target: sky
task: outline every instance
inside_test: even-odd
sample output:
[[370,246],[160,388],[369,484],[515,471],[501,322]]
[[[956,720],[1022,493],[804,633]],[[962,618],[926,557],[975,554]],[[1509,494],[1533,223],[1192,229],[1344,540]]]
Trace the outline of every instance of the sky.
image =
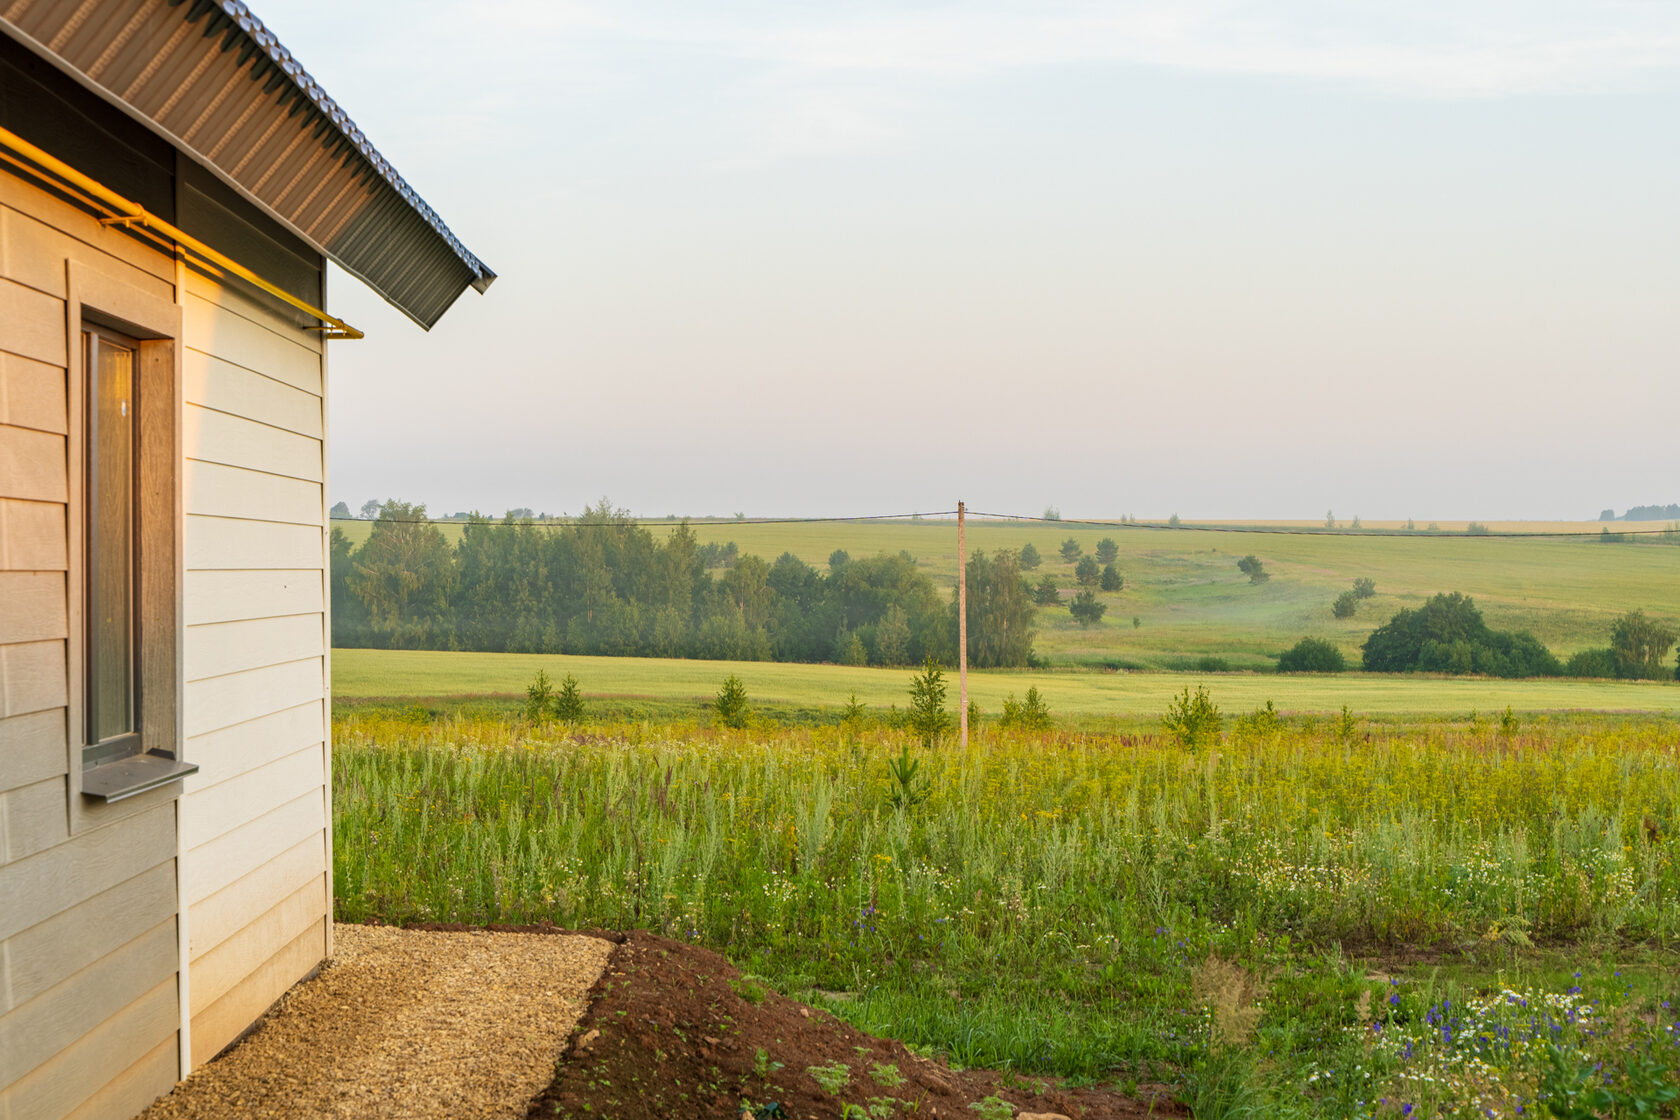
[[252,0],[260,16],[499,279],[485,296],[469,291],[428,335],[346,273],[329,279],[329,309],[367,332],[366,340],[331,344],[330,497],[424,501],[432,512],[575,511],[602,498],[640,515],[865,516],[968,507],[998,513],[1205,518],[1593,519],[1604,508],[1680,500],[1674,418],[1680,414],[1680,4],[1646,2],[1170,3],[685,3],[605,5],[527,0]]

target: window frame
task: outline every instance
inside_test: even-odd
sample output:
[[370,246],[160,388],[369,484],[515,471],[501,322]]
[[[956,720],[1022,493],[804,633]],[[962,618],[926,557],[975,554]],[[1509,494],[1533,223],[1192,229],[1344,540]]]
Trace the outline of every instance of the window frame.
[[[84,769],[143,753],[140,715],[143,711],[142,620],[139,616],[141,551],[138,535],[140,520],[138,484],[142,451],[138,437],[144,402],[140,374],[140,341],[100,323],[84,313],[80,334],[83,345],[83,448],[81,502],[83,541],[81,592],[83,599],[83,655],[78,670],[82,675],[84,733],[81,737]],[[99,611],[99,470],[100,435],[97,395],[98,347],[103,343],[131,353],[129,461],[127,475],[128,552],[124,565],[124,581],[128,586],[126,622],[128,714],[129,729],[103,739],[92,738],[100,702],[98,617]]]
[[[182,307],[75,260],[67,262],[66,334],[70,397],[70,506],[67,516],[72,570],[68,584],[71,619],[68,655],[70,819],[72,833],[181,795],[182,779],[198,769],[184,759],[183,662],[184,503],[182,488]],[[131,541],[132,573],[130,619],[133,734],[120,737],[122,754],[90,744],[90,715],[89,490],[89,374],[82,331],[98,331],[134,348]]]

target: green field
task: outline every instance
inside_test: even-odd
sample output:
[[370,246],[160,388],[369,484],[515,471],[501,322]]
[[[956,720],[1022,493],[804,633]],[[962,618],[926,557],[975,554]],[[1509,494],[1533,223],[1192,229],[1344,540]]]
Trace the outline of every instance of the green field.
[[[1284,712],[1335,712],[1344,706],[1361,715],[1497,713],[1509,706],[1519,712],[1583,710],[1680,714],[1680,683],[1546,680],[1509,681],[1478,678],[1360,674],[1318,675],[1206,674],[1082,671],[987,671],[970,675],[970,694],[984,714],[997,715],[1004,698],[1036,686],[1056,713],[1071,716],[1156,716],[1187,683],[1203,682],[1224,710],[1243,713],[1271,701]],[[805,708],[840,707],[854,691],[863,704],[879,707],[905,703],[911,671],[824,665],[453,652],[340,649],[333,652],[333,693],[340,700],[518,696],[540,668],[554,678],[575,674],[586,697],[633,698],[699,706],[710,699],[726,675],[739,675],[754,702]]]
[[[1614,618],[1632,608],[1680,622],[1680,547],[1652,544],[1604,545],[1592,537],[1572,539],[1357,534],[1309,535],[971,520],[967,542],[970,550],[1018,549],[1030,541],[1045,558],[1033,581],[1051,573],[1069,597],[1075,584],[1072,565],[1061,562],[1057,548],[1068,536],[1078,539],[1088,554],[1104,536],[1117,540],[1125,589],[1100,596],[1109,609],[1100,624],[1082,630],[1064,608],[1038,609],[1036,653],[1053,664],[1191,670],[1204,657],[1218,657],[1235,669],[1271,667],[1277,654],[1307,635],[1331,640],[1356,664],[1364,638],[1402,607],[1415,606],[1439,591],[1470,594],[1494,629],[1528,630],[1560,656],[1607,644]],[[719,521],[693,523],[701,542],[735,542],[742,552],[772,559],[786,551],[821,569],[836,548],[857,556],[908,551],[940,586],[954,587],[957,549],[953,521],[765,524]],[[1346,621],[1333,618],[1330,603],[1359,576],[1374,579],[1378,593]],[[1235,563],[1249,552],[1261,557],[1272,579],[1252,586]],[[1558,523],[1547,531],[1594,533],[1595,524]],[[366,537],[370,522],[340,523],[358,542]],[[1493,525],[1495,531],[1537,531],[1535,524]]]
[[[1680,797],[1671,720],[1559,715],[1510,727],[1393,721],[1350,735],[1335,722],[1244,720],[1213,745],[1186,746],[1165,735],[980,732],[969,748],[923,749],[893,729],[860,724],[735,732],[641,721],[574,725],[366,710],[338,714],[334,730],[334,900],[343,921],[554,923],[563,928],[640,928],[714,948],[766,985],[960,1064],[1117,1083],[1166,1082],[1200,1119],[1672,1116],[1680,1057],[1680,905]],[[759,1083],[727,1087],[755,1099]]]

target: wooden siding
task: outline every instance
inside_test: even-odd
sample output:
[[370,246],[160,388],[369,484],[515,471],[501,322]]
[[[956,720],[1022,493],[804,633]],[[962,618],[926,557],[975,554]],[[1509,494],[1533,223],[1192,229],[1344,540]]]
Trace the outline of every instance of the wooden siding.
[[[328,853],[323,345],[263,297],[225,288],[13,175],[0,171],[0,899],[0,1116],[124,1118],[144,1107],[183,1073],[183,1020],[192,1021],[191,1057],[203,1061],[234,1039],[290,986],[320,964],[330,942],[330,861]],[[179,306],[178,353],[181,457],[169,468],[183,488],[180,601],[183,757],[202,766],[180,799],[152,793],[105,809],[84,805],[75,790],[78,728],[79,527],[76,346],[69,324],[87,282]],[[222,206],[215,228],[236,241],[243,215]],[[204,192],[186,192],[180,201],[189,211],[216,201]],[[261,236],[285,245],[277,227]]]
[[186,500],[185,663],[188,757],[201,765],[182,804],[183,902],[188,910],[192,1062],[213,1057],[326,955],[329,915],[326,778],[324,418],[321,344],[254,299],[189,275],[184,296],[185,340],[184,480]]
[[126,1116],[168,1088],[179,1072],[180,1024],[176,807],[169,800],[138,798],[122,812],[87,818],[88,827],[73,833],[70,643],[77,616],[71,589],[73,490],[69,310],[69,264],[148,296],[172,299],[174,262],[10,176],[0,173],[0,899],[0,1116]]
[[[323,959],[331,944],[323,342],[300,328],[297,312],[241,287],[225,287],[8,171],[0,171],[0,899],[0,1117],[123,1118],[139,1111],[190,1065],[217,1053]],[[143,344],[140,361],[172,361],[181,410],[166,417],[181,454],[142,460],[147,502],[180,484],[179,574],[162,584],[144,570],[143,603],[169,607],[182,622],[180,641],[145,665],[168,661],[180,678],[167,723],[179,730],[182,756],[202,766],[179,799],[164,790],[102,807],[79,797],[81,604],[80,347],[73,324],[83,304],[176,342]],[[197,183],[152,143],[145,180],[174,181],[173,197],[146,206],[214,239],[219,250],[319,292],[322,261],[215,183]],[[97,103],[39,139],[73,162],[93,159],[129,126],[119,113],[88,119]],[[0,81],[57,82],[50,69],[19,69],[0,34]],[[170,329],[148,327],[159,304],[172,316]],[[156,425],[164,415],[143,409],[141,424]]]

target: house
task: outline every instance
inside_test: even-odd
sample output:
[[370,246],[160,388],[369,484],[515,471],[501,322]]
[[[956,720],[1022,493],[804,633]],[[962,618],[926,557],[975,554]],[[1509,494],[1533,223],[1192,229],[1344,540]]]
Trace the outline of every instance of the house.
[[332,952],[326,393],[329,341],[361,334],[323,311],[328,258],[429,328],[468,286],[483,291],[494,279],[240,0],[0,0],[0,1118],[129,1117],[233,1041]]

